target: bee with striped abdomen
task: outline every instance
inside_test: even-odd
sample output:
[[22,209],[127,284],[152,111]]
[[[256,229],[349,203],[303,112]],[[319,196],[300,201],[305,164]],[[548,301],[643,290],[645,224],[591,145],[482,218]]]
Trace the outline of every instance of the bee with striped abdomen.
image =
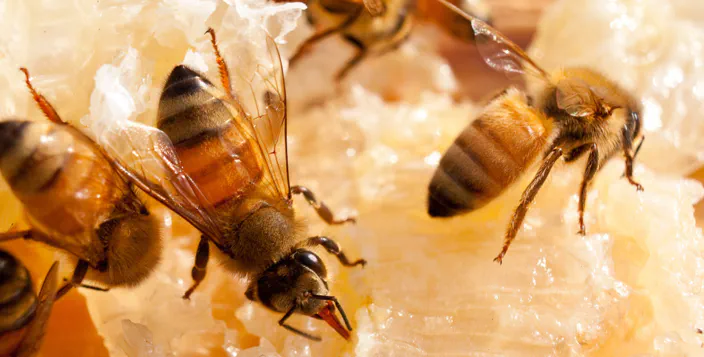
[[478,48],[486,63],[493,69],[509,73],[522,73],[532,75],[544,84],[529,97],[515,88],[510,88],[492,100],[478,117],[458,136],[442,158],[429,186],[428,213],[434,217],[449,217],[478,209],[495,198],[517,179],[539,156],[544,157],[535,177],[525,190],[507,229],[503,249],[495,260],[501,263],[524,218],[529,206],[555,163],[560,159],[570,163],[587,154],[587,163],[579,193],[579,233],[585,235],[584,214],[587,190],[596,173],[603,164],[621,151],[625,158],[625,178],[641,192],[642,186],[633,179],[633,162],[645,138],[641,132],[641,105],[633,95],[600,73],[588,68],[567,68],[548,73],[541,68],[516,45],[496,30],[477,18],[465,14],[444,0],[439,0],[450,8],[466,17],[475,33]]
[[[79,286],[102,290],[115,286],[133,286],[145,279],[158,263],[161,252],[160,226],[155,217],[149,213],[127,180],[121,177],[96,144],[77,130],[64,123],[46,99],[35,91],[30,82],[29,73],[23,68],[26,78],[26,82],[36,102],[50,121],[38,122],[16,119],[0,120],[0,172],[24,208],[30,229],[0,234],[0,241],[21,238],[36,240],[67,252],[76,266],[71,280],[59,289],[57,300],[75,286]],[[83,284],[84,279],[99,282],[104,288]]]
[[[344,266],[364,265],[364,259],[350,262],[337,243],[328,237],[301,238],[302,225],[294,219],[291,194],[302,194],[328,224],[341,224],[354,219],[335,219],[331,211],[305,187],[290,186],[288,170],[286,98],[283,71],[277,47],[271,38],[267,41],[273,71],[265,71],[269,63],[254,66],[259,70],[250,84],[254,93],[258,79],[265,88],[263,101],[255,102],[256,110],[249,112],[241,97],[233,93],[228,69],[218,50],[214,31],[209,29],[224,92],[203,76],[183,65],[175,67],[165,83],[158,110],[157,128],[132,122],[109,133],[100,140],[121,171],[146,192],[184,218],[202,233],[192,272],[193,284],[183,296],[188,299],[205,277],[211,243],[215,246],[225,267],[249,281],[246,297],[284,315],[278,322],[284,328],[311,339],[320,339],[285,323],[294,312],[324,320],[345,338],[349,338],[350,325],[338,300],[329,294],[326,269],[322,261],[310,248],[319,245],[336,256]],[[334,313],[338,309],[346,324],[346,330]]]
[[[290,59],[291,67],[318,42],[336,34],[341,35],[344,40],[355,47],[357,53],[336,73],[336,80],[341,80],[370,53],[381,54],[394,49],[401,45],[409,36],[415,20],[433,23],[450,34],[462,40],[473,41],[473,33],[464,19],[445,9],[434,9],[432,0],[366,0],[362,3],[356,0],[307,0],[306,15],[309,23],[319,29],[314,35],[309,38],[301,45]],[[487,6],[480,0],[453,0],[463,9],[488,21],[490,15]]]
[[40,348],[46,328],[46,324],[50,314],[55,298],[58,281],[58,262],[53,264],[46,275],[38,296],[35,292],[30,274],[26,267],[15,257],[7,251],[0,249],[0,317],[0,356],[23,357],[33,356]]

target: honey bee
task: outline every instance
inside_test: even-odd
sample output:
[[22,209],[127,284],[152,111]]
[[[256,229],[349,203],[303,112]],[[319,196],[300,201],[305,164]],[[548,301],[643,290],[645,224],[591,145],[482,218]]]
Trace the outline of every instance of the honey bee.
[[439,1],[466,18],[475,32],[478,49],[486,63],[495,70],[511,73],[529,74],[540,80],[543,85],[531,97],[515,88],[510,88],[491,100],[478,117],[466,127],[443,156],[429,186],[428,212],[431,217],[450,217],[480,208],[495,198],[517,179],[540,156],[544,157],[535,177],[525,190],[508,226],[503,248],[494,261],[501,262],[521,225],[529,206],[557,161],[562,158],[568,164],[587,154],[588,158],[579,193],[579,234],[585,235],[584,213],[588,188],[598,170],[611,158],[621,151],[625,158],[625,178],[641,192],[643,188],[633,177],[634,160],[644,140],[641,130],[641,105],[633,95],[605,76],[589,68],[565,68],[549,73],[542,69],[516,45],[503,35],[482,21],[466,14],[444,0]]
[[[0,241],[21,238],[35,240],[69,253],[69,259],[76,265],[71,279],[58,290],[57,299],[76,286],[103,291],[115,286],[133,286],[145,279],[159,261],[161,250],[160,227],[155,217],[151,216],[127,180],[121,177],[95,143],[77,130],[64,123],[49,102],[32,87],[28,70],[21,68],[26,77],[26,83],[36,103],[50,121],[38,122],[16,119],[0,121],[0,172],[24,208],[30,229],[0,234]],[[107,288],[83,284],[84,279],[99,282]]]
[[[192,272],[193,284],[183,295],[187,300],[205,277],[211,242],[227,269],[249,280],[246,297],[284,315],[278,323],[286,329],[313,340],[321,339],[285,323],[294,312],[323,319],[342,336],[347,339],[352,328],[337,298],[329,294],[326,267],[320,258],[308,248],[321,246],[339,259],[344,266],[365,265],[364,259],[350,261],[337,243],[332,238],[317,236],[301,240],[302,225],[293,218],[292,194],[301,194],[328,224],[352,223],[354,218],[336,219],[328,207],[318,200],[310,190],[301,186],[290,186],[288,168],[286,97],[283,71],[278,50],[272,39],[268,39],[268,49],[274,69],[269,72],[260,64],[254,78],[261,78],[266,88],[262,107],[255,113],[247,112],[245,104],[232,89],[228,68],[219,51],[214,31],[210,28],[208,32],[215,53],[223,90],[219,89],[204,76],[183,65],[176,66],[169,75],[160,98],[156,128],[132,122],[100,139],[108,154],[114,158],[116,166],[140,188],[184,218],[202,233]],[[344,328],[334,312],[337,308],[345,323]]]
[[[445,9],[434,9],[432,1],[424,0],[348,0],[307,0],[307,21],[320,29],[303,43],[289,60],[291,68],[317,43],[333,35],[339,34],[347,42],[355,47],[356,53],[337,73],[335,79],[340,81],[367,56],[372,53],[382,54],[397,48],[409,37],[415,19],[436,24],[450,34],[462,40],[473,41],[474,35],[464,19]],[[465,10],[489,21],[490,14],[487,6],[480,0],[453,0]]]
[[0,356],[25,357],[34,355],[40,348],[46,328],[46,323],[50,315],[55,297],[58,281],[58,262],[54,263],[48,271],[38,295],[35,292],[30,273],[22,263],[7,251],[0,249],[0,316]]

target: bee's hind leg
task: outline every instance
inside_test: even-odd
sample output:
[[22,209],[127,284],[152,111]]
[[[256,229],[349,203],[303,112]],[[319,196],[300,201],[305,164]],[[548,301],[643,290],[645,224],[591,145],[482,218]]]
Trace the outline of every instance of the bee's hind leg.
[[234,98],[232,91],[231,81],[230,77],[229,70],[225,61],[221,55],[217,43],[215,32],[211,27],[205,32],[210,35],[211,39],[211,44],[215,53],[218,70],[220,75],[221,83],[229,98]]
[[504,243],[502,250],[498,256],[493,260],[501,264],[503,259],[509,247],[514,239],[524,219],[530,205],[547,178],[552,168],[559,158],[563,156],[563,150],[559,147],[554,147],[549,153],[543,161],[536,175],[523,193],[519,204],[515,209],[505,236]]
[[89,268],[88,262],[83,260],[79,260],[73,273],[71,279],[60,288],[57,293],[55,299],[57,301],[67,293],[74,287],[81,286],[87,272]]
[[29,71],[23,67],[19,69],[25,74],[25,82],[27,87],[32,95],[33,99],[47,118],[54,123],[63,124],[65,123],[60,117],[57,112],[44,96],[37,92],[31,83]]

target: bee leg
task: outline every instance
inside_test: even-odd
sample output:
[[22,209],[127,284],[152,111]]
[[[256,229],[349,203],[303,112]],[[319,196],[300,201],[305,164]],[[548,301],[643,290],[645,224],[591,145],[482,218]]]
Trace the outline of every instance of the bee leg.
[[330,36],[340,32],[345,28],[341,26],[322,31],[315,34],[309,38],[304,41],[298,48],[294,54],[289,58],[289,67],[291,68],[302,58],[304,54],[308,53],[311,49],[316,43],[321,41]]
[[232,91],[231,81],[229,71],[224,59],[221,55],[218,47],[215,32],[211,27],[205,32],[210,35],[211,39],[211,43],[216,56],[216,61],[218,65],[219,74],[220,74],[221,83],[229,98],[234,98]]
[[315,196],[312,191],[305,187],[301,186],[291,186],[291,193],[296,194],[302,194],[308,202],[316,211],[320,217],[322,219],[327,223],[333,225],[343,224],[349,222],[353,223],[357,221],[354,217],[350,217],[343,219],[335,219],[334,215],[330,209],[322,202],[317,201]]
[[[388,45],[381,49],[375,55],[380,56],[398,49],[410,36],[412,24],[412,17],[408,16],[404,16],[404,21],[401,28],[397,30],[396,35],[392,38],[388,40]],[[336,81],[341,82],[352,69],[362,61],[368,54],[368,50],[365,45],[355,38],[350,36],[345,36],[346,40],[355,46],[358,50],[357,54],[347,62],[345,66],[340,70],[336,76]]]
[[293,55],[289,59],[289,68],[293,67],[302,57],[306,53],[317,43],[325,39],[330,36],[341,32],[348,28],[358,18],[361,13],[361,9],[350,15],[341,25],[328,29],[315,34],[307,39],[301,44]]
[[8,241],[20,238],[27,239],[28,239],[32,237],[32,231],[30,230],[26,230],[24,231],[12,231],[8,232],[0,233],[0,242],[3,241]]
[[599,155],[597,145],[593,143],[588,145],[583,145],[582,147],[588,146],[590,152],[581,186],[578,206],[579,216],[579,225],[580,229],[578,233],[583,236],[586,232],[584,221],[584,214],[586,202],[588,185],[589,186],[599,168]]
[[195,263],[192,269],[192,277],[194,281],[192,285],[186,292],[183,296],[183,299],[190,299],[190,295],[194,292],[201,282],[205,277],[206,273],[206,269],[209,258],[209,241],[205,236],[201,236],[201,238],[197,250],[195,258]]
[[59,290],[56,295],[55,300],[58,300],[71,290],[74,287],[80,286],[86,275],[89,266],[88,262],[83,260],[79,260],[72,276],[71,280],[63,285]]
[[104,292],[108,292],[110,289],[111,288],[107,288],[90,285],[85,284],[81,284],[77,286],[79,287],[92,290]]
[[305,241],[303,245],[310,247],[320,245],[324,247],[328,252],[336,256],[342,265],[348,267],[352,267],[358,265],[362,265],[363,268],[367,263],[365,259],[359,259],[351,263],[340,246],[337,242],[327,237],[323,236],[315,236],[309,238]]
[[633,158],[629,156],[626,156],[626,177],[630,184],[636,187],[637,191],[644,191],[643,187],[639,182],[635,181],[634,177],[633,176]]
[[643,134],[641,137],[641,139],[636,148],[632,158],[633,158],[634,162],[636,158],[642,147],[645,137]]
[[[79,285],[74,285],[81,288],[84,288],[97,291],[106,292],[110,290],[110,288],[106,288],[92,285],[84,284],[77,284]],[[68,282],[69,280],[65,278],[63,280],[64,282]]]
[[380,56],[399,49],[400,46],[410,38],[412,28],[413,24],[412,16],[405,16],[404,21],[400,29],[397,30],[396,35],[387,42],[387,46],[380,50],[378,54]]
[[335,77],[335,80],[338,82],[342,81],[353,68],[357,65],[365,58],[368,53],[367,48],[360,42],[356,39],[350,36],[345,36],[345,40],[346,40],[352,44],[357,48],[357,52],[338,72]]
[[546,157],[540,167],[536,175],[523,193],[520,201],[514,212],[505,236],[504,244],[501,252],[494,260],[501,264],[502,260],[515,237],[524,219],[528,209],[542,185],[543,185],[556,161],[563,155],[563,150],[559,147],[554,147]]
[[297,307],[295,303],[290,310],[289,309],[283,317],[278,321],[279,325],[292,332],[302,336],[309,339],[316,341],[321,341],[322,339],[320,337],[312,335],[287,324],[285,322],[295,311]]
[[644,136],[634,153],[632,146],[633,144],[630,132],[624,129],[623,134],[623,148],[625,156],[625,175],[630,184],[635,186],[638,191],[643,191],[642,185],[636,181],[633,176],[633,166],[635,157],[639,151],[644,140]]
[[25,82],[29,90],[32,95],[34,100],[37,104],[46,117],[52,122],[60,124],[64,124],[64,122],[53,107],[44,96],[40,94],[36,91],[31,83],[30,78],[30,74],[26,68],[23,67],[19,69],[25,74]]
[[587,144],[576,147],[564,155],[564,161],[568,163],[570,163],[577,160],[578,159],[591,148],[591,144]]

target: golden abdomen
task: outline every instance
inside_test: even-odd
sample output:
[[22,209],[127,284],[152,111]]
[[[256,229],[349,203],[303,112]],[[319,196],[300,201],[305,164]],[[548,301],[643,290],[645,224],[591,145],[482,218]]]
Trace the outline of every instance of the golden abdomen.
[[165,132],[173,143],[184,170],[191,178],[210,204],[214,206],[233,202],[255,188],[262,175],[263,162],[259,162],[255,153],[256,138],[237,122],[239,113],[225,100],[225,93],[217,89],[204,77],[184,66],[176,66],[168,79],[161,97],[157,127]]
[[[0,150],[0,170],[16,196],[22,203],[31,220],[41,227],[51,227],[51,232],[66,235],[76,235],[88,230],[92,230],[110,214],[114,207],[114,202],[119,201],[124,193],[118,190],[114,174],[108,161],[98,155],[88,143],[75,135],[70,128],[49,123],[39,123],[23,121],[7,121],[1,123],[4,142],[4,150]],[[7,130],[7,126],[15,126],[16,131]],[[12,132],[16,134],[12,139],[6,136]]]
[[251,143],[245,140],[235,128],[231,127],[219,134],[205,139],[195,146],[177,147],[176,150],[186,172],[195,182],[208,201],[214,206],[230,200],[239,197],[247,191],[259,180],[261,173],[261,168],[255,160],[256,156]]
[[479,117],[464,129],[443,156],[429,186],[428,213],[434,217],[448,217],[478,209],[497,197],[519,177],[542,151],[548,138],[549,133],[544,117],[535,109],[528,105],[524,96],[515,89],[509,89],[506,93],[493,100]]
[[31,227],[31,239],[43,242],[72,254],[74,259],[86,260],[94,270],[88,271],[88,277],[108,285],[134,285],[146,277],[159,260],[161,248],[158,220],[151,216],[127,183],[119,175],[91,141],[71,127],[47,122],[35,122],[19,120],[0,121],[0,171],[15,195],[22,203]]

